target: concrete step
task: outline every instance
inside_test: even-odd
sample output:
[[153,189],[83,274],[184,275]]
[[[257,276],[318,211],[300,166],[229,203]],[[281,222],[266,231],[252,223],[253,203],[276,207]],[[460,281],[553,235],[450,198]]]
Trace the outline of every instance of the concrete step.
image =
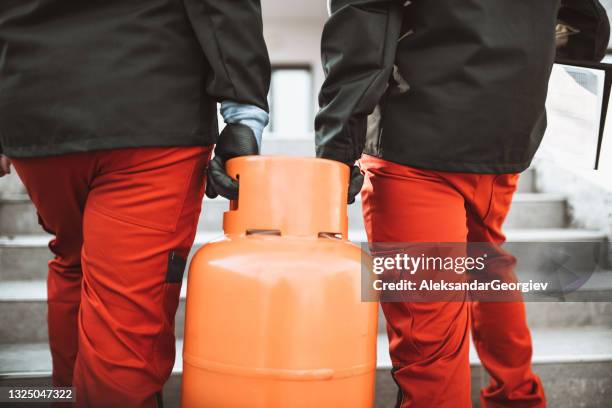
[[[0,282],[0,348],[10,344],[32,343],[48,341],[47,322],[47,300],[46,281],[39,281],[8,281]],[[183,334],[185,308],[186,282],[182,286],[180,302],[176,317],[176,334],[180,339]]]
[[[512,207],[505,224],[507,228],[563,228],[566,224],[566,202],[562,196],[553,194],[521,193],[515,196]],[[0,233],[6,236],[42,233],[34,207],[27,196],[18,195],[0,200]],[[220,230],[222,227],[223,213],[229,209],[229,201],[222,198],[213,199],[205,199],[202,214],[199,221],[198,229],[208,231]],[[354,229],[363,229],[361,202],[359,197],[357,203],[348,207],[350,227]]]
[[[518,193],[514,197],[510,211],[505,221],[504,225],[506,229],[529,228],[564,228],[567,224],[567,204],[563,195],[552,194],[530,193]],[[356,203],[348,207],[350,229],[364,229],[361,200],[358,196]],[[207,224],[206,226],[215,224]],[[210,207],[205,207],[205,210]]]
[[[511,210],[506,221],[506,228],[563,228],[567,222],[567,214],[566,203],[563,196],[551,194],[541,194],[525,192],[515,195]],[[43,230],[39,225],[36,210],[26,194],[11,194],[0,198],[0,235],[8,236],[41,234]],[[222,226],[223,213],[229,209],[229,202],[221,197],[213,200],[205,199],[202,214],[197,227],[201,230],[211,231],[220,230]],[[349,223],[352,229],[363,229],[363,222],[360,198],[358,197],[356,205],[349,206]],[[533,176],[525,178],[529,181]]]
[[561,195],[537,193],[519,193],[515,195],[509,212],[504,224],[505,228],[562,228],[566,226],[568,221],[567,216],[567,204],[565,198]]
[[[570,328],[597,326],[606,327],[612,329],[612,271],[601,271],[592,275],[584,285],[577,290],[560,297],[541,298],[536,301],[525,301],[525,306],[529,327],[535,329],[547,329]],[[378,328],[381,333],[386,332],[386,320],[381,308],[379,308],[379,323]]]
[[[525,305],[529,326],[532,330],[549,329],[559,329],[566,328],[570,329],[595,326],[608,328],[612,329],[612,302],[526,302]],[[379,311],[379,324],[378,329],[380,333],[386,333],[386,320],[380,308]]]
[[518,185],[517,190],[518,193],[533,193],[537,191],[535,172],[534,168],[529,168],[521,174]]
[[11,174],[0,178],[0,198],[7,196],[18,195],[22,195],[26,193],[25,187],[24,187],[15,170],[12,168]]
[[[542,302],[525,302],[530,328],[570,328],[596,326],[612,328],[612,272],[606,271],[593,276],[593,283],[589,282],[581,289],[567,296],[567,301],[561,300]],[[0,344],[40,342],[47,341],[46,307],[46,282],[42,280],[32,281],[8,281],[0,282]],[[176,334],[180,339],[183,335],[185,310],[186,280],[182,286],[181,297],[176,317]],[[379,315],[379,331],[385,332],[385,320],[382,311]]]
[[[534,330],[532,336],[534,345],[533,364],[535,372],[541,377],[545,387],[549,405],[556,408],[593,407],[609,407],[609,402],[612,398],[612,378],[609,374],[612,370],[612,329],[591,327],[578,329]],[[25,344],[0,345],[0,386],[22,386],[49,385],[51,365],[47,343],[23,343]],[[377,356],[376,407],[392,407],[397,390],[389,373],[391,366],[388,350],[388,343],[385,335],[379,335]],[[180,376],[182,372],[182,358],[178,351],[172,377],[164,388],[167,407],[178,407],[180,398]],[[470,351],[470,362],[472,373],[472,393],[475,407],[479,406],[478,397],[478,389],[486,384],[487,376],[473,348]],[[178,340],[177,351],[182,349],[182,341]]]
[[[15,280],[46,279],[47,269],[47,262],[52,258],[47,245],[52,236],[39,234],[41,235],[0,236],[0,281]],[[558,229],[547,228],[543,229],[507,229],[506,234],[509,242],[524,243],[539,243],[544,246],[548,243],[558,243],[555,248],[564,248],[560,243],[568,243],[566,252],[570,255],[572,265],[589,267],[596,261],[595,254],[607,249],[606,236],[604,232],[578,229]],[[221,230],[198,231],[196,236],[192,253],[204,244],[223,235]],[[365,230],[353,229],[349,231],[349,238],[354,242],[368,242]],[[538,265],[537,252],[529,258],[526,267]],[[579,245],[571,245],[578,241]]]
[[[27,195],[21,194],[14,194],[0,198],[0,235],[6,236],[39,235],[45,233],[38,222],[38,218],[35,207]],[[198,229],[203,230],[211,231],[222,230],[223,213],[229,208],[229,201],[223,198],[219,198],[212,200],[207,198],[204,202],[203,211],[199,221]]]
[[28,196],[24,194],[15,194],[0,198],[0,233],[8,236],[24,234],[40,234],[44,232],[38,223],[38,219],[35,207],[31,202]]

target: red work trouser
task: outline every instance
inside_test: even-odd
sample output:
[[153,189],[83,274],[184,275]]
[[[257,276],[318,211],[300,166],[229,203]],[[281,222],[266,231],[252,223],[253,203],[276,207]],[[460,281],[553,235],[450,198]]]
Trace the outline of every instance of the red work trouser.
[[203,197],[206,169],[211,149],[203,147],[141,148],[111,150],[40,158],[14,159],[13,163],[39,213],[41,226],[56,237],[49,244],[55,258],[49,262],[48,285],[48,319],[49,339],[53,363],[53,381],[55,386],[75,386],[78,407],[155,407],[160,400],[162,387],[171,373],[175,357],[174,317],[177,309],[185,261],[194,240]]
[[[470,390],[469,345],[470,327],[478,355],[491,377],[490,385],[480,392],[483,407],[545,407],[545,396],[540,380],[531,370],[532,345],[523,302],[455,302],[407,303],[381,303],[386,318],[394,378],[401,390],[397,405],[402,408],[471,408]],[[501,228],[509,209],[518,179],[517,174],[475,174],[442,172],[412,168],[365,155],[360,162],[367,178],[362,193],[365,224],[370,242],[489,242],[499,244],[505,240]]]

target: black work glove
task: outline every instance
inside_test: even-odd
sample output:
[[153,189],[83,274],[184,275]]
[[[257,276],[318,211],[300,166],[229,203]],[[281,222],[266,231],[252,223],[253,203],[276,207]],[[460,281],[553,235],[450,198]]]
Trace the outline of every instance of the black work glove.
[[211,199],[215,198],[219,195],[231,200],[236,200],[238,197],[238,181],[231,178],[227,173],[225,167],[226,162],[231,159],[236,157],[252,155],[259,155],[259,150],[258,145],[253,131],[247,126],[239,124],[228,124],[221,133],[214,151],[215,155],[209,164],[207,179],[206,194]]
[[348,194],[348,204],[354,204],[356,196],[360,193],[363,186],[364,180],[364,176],[361,172],[360,168],[356,165],[353,165],[350,169],[350,176]]

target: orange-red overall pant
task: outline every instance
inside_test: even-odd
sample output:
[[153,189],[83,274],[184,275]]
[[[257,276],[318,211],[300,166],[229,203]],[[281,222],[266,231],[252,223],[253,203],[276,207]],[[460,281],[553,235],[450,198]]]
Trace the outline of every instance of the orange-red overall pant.
[[41,226],[56,237],[49,243],[55,258],[49,262],[48,285],[48,319],[49,339],[53,363],[53,383],[57,386],[75,386],[78,407],[155,407],[160,401],[162,388],[171,373],[175,357],[174,317],[177,309],[185,261],[194,240],[203,197],[206,169],[211,149],[203,147],[120,149],[40,158],[14,159],[13,163],[39,213]]
[[[478,356],[491,376],[490,385],[481,391],[481,401],[484,407],[545,407],[545,397],[541,382],[531,369],[532,346],[523,302],[454,302],[404,303],[381,303],[386,318],[394,378],[400,388],[398,408],[471,408],[470,388],[469,343],[470,328]],[[454,173],[417,169],[365,155],[360,159],[367,178],[362,193],[365,224],[370,242],[425,242],[487,242],[499,244],[505,240],[501,227],[508,212],[518,179],[517,174],[478,174]]]

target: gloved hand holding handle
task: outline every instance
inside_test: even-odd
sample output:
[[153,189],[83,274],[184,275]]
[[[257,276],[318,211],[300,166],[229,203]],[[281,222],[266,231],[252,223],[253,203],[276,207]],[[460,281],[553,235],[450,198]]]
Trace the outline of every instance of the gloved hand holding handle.
[[231,200],[238,199],[238,181],[231,178],[226,172],[225,165],[228,160],[236,157],[252,155],[258,155],[260,151],[261,141],[263,130],[268,123],[269,119],[268,113],[262,109],[252,105],[247,105],[229,101],[221,103],[221,113],[227,125],[221,133],[214,151],[215,155],[209,164],[206,194],[209,198],[215,198],[219,195]]
[[356,196],[360,193],[363,186],[364,180],[364,176],[361,172],[361,170],[358,165],[353,165],[350,169],[350,177],[348,193],[348,204],[354,204]]

